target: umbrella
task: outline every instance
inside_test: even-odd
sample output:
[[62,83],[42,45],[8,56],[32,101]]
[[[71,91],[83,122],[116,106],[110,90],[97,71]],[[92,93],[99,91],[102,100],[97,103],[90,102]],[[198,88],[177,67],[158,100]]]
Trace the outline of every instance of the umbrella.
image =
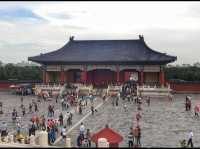
[[8,86],[11,88],[15,88],[17,86],[13,85]]
[[195,104],[194,111],[199,112],[200,112],[200,104],[197,104],[196,106]]

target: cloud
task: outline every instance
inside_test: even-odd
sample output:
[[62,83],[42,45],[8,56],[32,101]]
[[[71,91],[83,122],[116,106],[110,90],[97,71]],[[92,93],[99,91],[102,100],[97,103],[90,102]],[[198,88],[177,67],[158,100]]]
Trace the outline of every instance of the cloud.
[[34,12],[27,8],[23,7],[16,7],[12,8],[0,8],[0,18],[1,20],[12,21],[36,21],[34,22],[42,21],[46,21],[45,19],[34,13]]
[[27,56],[32,56],[52,51],[58,49],[68,42],[70,35],[75,35],[75,40],[100,39],[138,39],[138,34],[143,34],[146,42],[151,48],[161,52],[164,52],[178,57],[177,63],[192,63],[200,60],[199,59],[198,55],[200,55],[198,42],[200,44],[200,23],[199,14],[200,3],[160,2],[99,2],[17,2],[2,2],[0,6],[0,61],[2,58],[4,62],[18,62],[22,60],[27,60]]

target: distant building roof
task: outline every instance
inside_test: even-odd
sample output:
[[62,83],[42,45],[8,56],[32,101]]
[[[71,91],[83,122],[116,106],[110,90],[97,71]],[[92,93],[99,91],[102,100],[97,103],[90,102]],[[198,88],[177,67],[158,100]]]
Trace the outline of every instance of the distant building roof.
[[43,64],[54,64],[58,63],[62,64],[79,63],[83,64],[84,63],[118,63],[123,64],[121,63],[130,64],[166,64],[174,61],[178,58],[177,57],[168,55],[155,51],[148,47],[144,41],[143,36],[140,36],[140,38],[136,40],[128,39],[130,40],[75,40],[71,36],[69,42],[66,44],[61,48],[55,51],[28,58],[28,60]]

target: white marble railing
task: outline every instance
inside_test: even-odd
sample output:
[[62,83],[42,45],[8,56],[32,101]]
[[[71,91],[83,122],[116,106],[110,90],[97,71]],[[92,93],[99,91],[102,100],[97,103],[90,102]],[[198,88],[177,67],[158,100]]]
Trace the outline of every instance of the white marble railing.
[[107,89],[107,95],[115,94],[119,94],[117,93],[121,92],[122,88],[122,86],[113,86],[109,85]]
[[166,87],[162,86],[164,87],[159,87],[155,86],[151,87],[152,86],[147,86],[143,85],[145,86],[138,86],[137,89],[137,94],[143,96],[170,96],[171,94],[172,89],[171,89],[169,85]]

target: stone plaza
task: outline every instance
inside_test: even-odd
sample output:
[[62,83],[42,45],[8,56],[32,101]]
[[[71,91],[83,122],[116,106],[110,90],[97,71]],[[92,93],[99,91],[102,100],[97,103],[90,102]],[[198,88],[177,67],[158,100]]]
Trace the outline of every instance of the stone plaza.
[[[185,111],[185,100],[186,94],[176,94],[173,97],[173,101],[169,101],[169,99],[165,98],[151,98],[151,102],[149,108],[147,104],[143,99],[141,115],[142,117],[139,123],[141,128],[141,141],[142,147],[180,147],[179,141],[185,139],[187,140],[189,131],[192,130],[194,134],[193,142],[195,147],[200,147],[200,142],[198,141],[200,138],[200,126],[199,124],[200,118],[194,116],[194,106],[199,103],[200,94],[187,94],[192,97],[192,111]],[[75,107],[71,107],[67,110],[73,112],[73,116],[72,127],[67,126],[67,130],[70,130],[67,135],[71,138],[72,142],[72,146],[76,146],[76,139],[78,135],[79,131],[80,122],[83,122],[86,128],[90,130],[92,134],[96,132],[105,127],[106,123],[111,128],[123,136],[123,141],[118,145],[121,147],[128,147],[128,134],[131,126],[136,126],[136,121],[135,116],[137,112],[137,107],[135,103],[131,101],[123,100],[119,100],[119,106],[113,106],[110,99],[108,99],[102,104],[103,100],[99,97],[95,97],[95,107],[99,106],[94,115],[89,114],[90,110],[90,106],[88,103],[88,108],[83,109],[83,115],[76,113]],[[21,119],[24,131],[27,131],[27,124],[31,117],[34,113],[27,113],[23,118],[20,108],[19,109],[21,103],[20,100],[21,96],[12,95],[10,92],[0,92],[0,101],[3,102],[3,110],[4,114],[0,115],[0,122],[7,122],[9,129],[9,133],[15,132],[15,125],[12,123],[11,114],[13,108],[16,108]],[[50,101],[45,102],[43,100],[38,106],[39,110],[38,115],[44,114],[47,118],[47,110],[49,103],[54,104],[55,108],[55,117],[62,111],[61,108],[60,102],[56,103],[54,98]],[[38,98],[34,96],[24,96],[24,103],[28,108],[28,104],[32,101],[32,99],[36,100]],[[62,140],[61,140],[58,135],[55,145],[59,146],[64,147]],[[128,111],[123,110],[126,103]],[[63,111],[64,117],[67,111]],[[93,143],[92,146],[96,146]]]

